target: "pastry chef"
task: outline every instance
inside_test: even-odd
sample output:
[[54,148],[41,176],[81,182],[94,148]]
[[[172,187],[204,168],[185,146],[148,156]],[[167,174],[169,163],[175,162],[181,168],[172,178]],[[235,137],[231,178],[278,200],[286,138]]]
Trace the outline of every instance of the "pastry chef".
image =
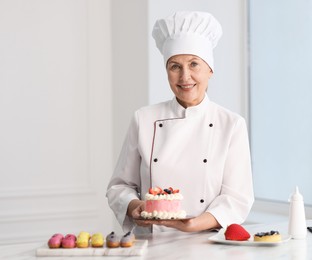
[[[241,116],[230,111],[211,101],[207,95],[208,83],[214,72],[214,65],[213,50],[222,34],[222,29],[219,23],[211,14],[204,12],[177,12],[167,18],[157,20],[154,26],[152,34],[157,47],[163,56],[170,87],[174,95],[172,100],[141,108],[135,112],[131,122],[114,172],[107,189],[108,202],[118,221],[125,231],[129,230],[136,225],[137,232],[164,231],[174,229],[187,232],[194,232],[223,227],[233,223],[242,223],[248,215],[254,200],[248,133],[245,121]],[[144,196],[150,188],[158,186],[164,188],[172,187],[179,190],[183,196],[182,207],[192,218],[176,221],[164,220],[160,221],[150,220],[136,220],[145,207]]]

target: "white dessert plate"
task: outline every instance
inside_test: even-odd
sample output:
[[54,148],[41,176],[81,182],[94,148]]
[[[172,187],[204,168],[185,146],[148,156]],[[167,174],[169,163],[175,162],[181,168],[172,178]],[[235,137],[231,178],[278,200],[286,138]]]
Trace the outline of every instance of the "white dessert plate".
[[138,220],[147,222],[151,223],[152,222],[169,221],[174,221],[189,220],[195,218],[194,216],[186,216],[185,218],[177,219],[147,219],[140,217],[138,218],[134,218],[134,220]]
[[276,242],[262,242],[254,241],[253,238],[252,234],[250,240],[242,241],[226,240],[224,235],[225,229],[221,229],[217,234],[208,238],[211,241],[217,243],[233,245],[237,245],[254,246],[272,246],[279,245],[286,242],[290,240],[291,237],[289,235],[285,235],[281,234],[281,240]]

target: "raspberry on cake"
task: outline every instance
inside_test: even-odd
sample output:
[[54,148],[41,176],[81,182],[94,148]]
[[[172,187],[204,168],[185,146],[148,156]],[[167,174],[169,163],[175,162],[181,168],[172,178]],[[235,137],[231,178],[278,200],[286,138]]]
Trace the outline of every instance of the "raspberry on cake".
[[181,210],[181,201],[183,198],[182,194],[180,193],[178,189],[174,189],[170,187],[164,190],[159,187],[154,188],[150,188],[148,193],[146,193],[145,198],[146,203],[145,210],[141,212],[141,217],[145,219],[182,219],[186,217],[186,212],[183,210]]

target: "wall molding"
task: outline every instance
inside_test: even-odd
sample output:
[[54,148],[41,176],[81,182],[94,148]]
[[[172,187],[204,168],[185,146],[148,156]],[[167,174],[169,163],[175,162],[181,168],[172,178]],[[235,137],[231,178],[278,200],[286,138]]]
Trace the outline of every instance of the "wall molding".
[[[70,210],[49,211],[35,212],[21,215],[19,214],[4,214],[0,215],[0,225],[5,225],[9,231],[13,226],[12,232],[5,231],[0,234],[0,245],[8,244],[25,243],[47,241],[52,234],[64,231],[66,233],[77,233],[85,229],[90,232],[95,229],[93,225],[86,224],[90,229],[88,229],[80,223],[94,223],[97,221],[99,213],[98,212],[99,210],[95,208],[85,208]],[[30,231],[33,227],[33,232],[23,230],[26,225],[30,226]],[[61,221],[62,225],[56,224]],[[50,222],[50,226],[46,224]],[[77,226],[78,226],[82,229],[80,230]]]
[[40,186],[42,187],[30,187],[16,188],[18,187],[7,189],[1,189],[0,192],[0,199],[20,198],[39,197],[57,197],[61,196],[84,195],[96,195],[96,193],[92,187],[90,186],[69,186],[61,187],[57,186],[53,187],[44,187]]
[[54,220],[61,219],[86,218],[93,217],[97,216],[98,212],[98,209],[90,207],[91,208],[85,207],[78,209],[57,210],[53,210],[35,211],[27,213],[23,213],[22,215],[19,213],[0,213],[0,223],[17,222],[28,222],[39,221]]

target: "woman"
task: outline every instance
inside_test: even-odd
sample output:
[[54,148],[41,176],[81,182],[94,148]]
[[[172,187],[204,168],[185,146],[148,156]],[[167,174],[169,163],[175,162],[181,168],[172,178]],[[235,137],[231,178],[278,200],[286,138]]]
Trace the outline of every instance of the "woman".
[[[214,228],[225,227],[232,223],[242,223],[246,218],[254,201],[248,136],[245,120],[240,116],[210,101],[206,93],[209,80],[213,73],[214,67],[212,51],[222,34],[221,26],[211,14],[202,12],[177,12],[171,16],[158,20],[154,26],[153,35],[157,46],[164,57],[170,87],[175,96],[172,100],[158,104],[142,108],[135,112],[114,173],[108,186],[107,195],[108,201],[119,222],[125,230],[129,230],[136,224],[139,232],[150,231],[153,223],[153,232],[167,230],[171,228],[188,232],[200,231]],[[175,221],[136,220],[145,208],[144,195],[150,187],[175,187],[180,189],[184,197],[183,209],[190,215],[196,216],[191,219]]]

